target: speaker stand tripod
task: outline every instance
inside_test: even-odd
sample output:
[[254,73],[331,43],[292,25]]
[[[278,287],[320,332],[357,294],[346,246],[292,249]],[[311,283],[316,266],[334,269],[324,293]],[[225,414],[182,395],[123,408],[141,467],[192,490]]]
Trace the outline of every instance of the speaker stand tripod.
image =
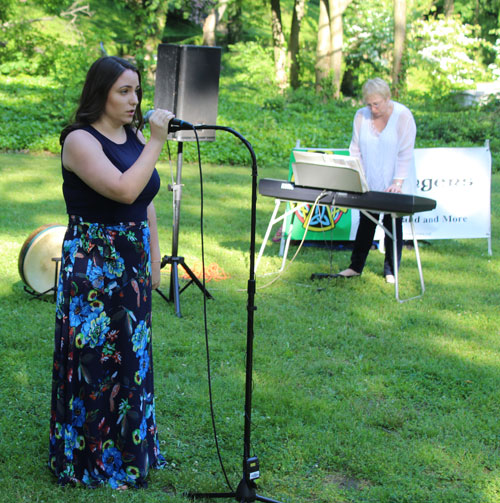
[[[182,172],[183,150],[183,142],[178,142],[176,181],[169,189],[173,191],[173,222],[172,245],[172,252],[171,256],[164,256],[161,263],[161,268],[169,264],[171,265],[171,272],[169,294],[168,296],[164,295],[159,289],[155,290],[168,302],[174,302],[177,317],[182,317],[180,305],[180,294],[189,286],[194,283],[203,293],[208,299],[213,299],[213,297],[195,275],[185,262],[184,257],[178,256],[179,225],[180,215],[180,209],[182,194]],[[189,282],[180,290],[178,269],[180,265],[190,278]]]

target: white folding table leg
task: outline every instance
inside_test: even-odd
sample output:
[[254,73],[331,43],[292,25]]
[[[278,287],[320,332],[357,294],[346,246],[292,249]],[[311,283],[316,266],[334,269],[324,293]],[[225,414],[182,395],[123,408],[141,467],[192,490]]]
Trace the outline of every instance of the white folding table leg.
[[412,232],[412,236],[415,250],[417,265],[419,273],[421,288],[421,294],[407,299],[400,299],[399,292],[399,271],[397,265],[397,245],[396,241],[397,237],[396,228],[396,222],[397,214],[391,213],[392,223],[392,233],[384,226],[382,222],[377,220],[368,212],[364,210],[361,210],[366,216],[383,229],[385,235],[392,239],[393,253],[393,266],[395,282],[395,296],[397,301],[401,303],[422,297],[425,291],[425,287],[423,277],[423,273],[419,254],[418,243],[416,238],[412,214],[409,216]]
[[281,203],[281,200],[277,199],[275,201],[275,207],[272,214],[260,249],[255,263],[254,272],[256,273],[261,258],[268,241],[271,230],[275,223],[275,218]]
[[[414,246],[421,288],[421,294],[405,299],[400,299],[399,294],[399,287],[398,282],[399,278],[397,264],[397,251],[396,240],[393,238],[394,261],[395,281],[395,295],[398,302],[402,303],[407,301],[416,299],[420,298],[424,295],[425,289],[423,274],[419,252],[418,243],[415,233],[414,224],[412,215],[409,216],[410,226],[412,230],[412,235]],[[396,216],[392,213],[393,227],[393,235],[396,236],[396,231],[395,224]]]
[[399,294],[399,279],[397,247],[397,239],[396,222],[396,218],[395,214],[391,214],[392,220],[392,231],[393,261],[393,270],[395,281],[395,294],[396,298],[400,303]]
[[291,218],[287,229],[286,224],[286,220],[284,221],[283,234],[287,236],[285,242],[281,267],[278,272],[282,272],[284,270],[287,256],[288,254],[289,247],[291,240],[293,227],[292,222],[293,219]]
[[[284,251],[282,252],[283,245],[281,243],[280,250],[283,256],[282,263],[281,267],[278,272],[282,272],[284,270],[291,240],[293,231],[293,215],[295,215],[297,211],[308,205],[310,203],[302,202],[295,202],[296,206],[292,207],[287,211],[280,217],[284,220],[283,235],[287,235],[284,245]],[[292,215],[288,223],[288,227],[286,227],[286,220],[285,220],[288,215]],[[283,244],[283,236],[281,241]]]
[[[258,265],[265,249],[271,230],[274,225],[282,220],[286,222],[286,217],[296,212],[296,211],[309,204],[305,202],[296,202],[296,206],[286,211],[277,218],[276,215],[281,203],[287,201],[276,199],[275,207],[267,228],[254,268],[254,272],[256,273]],[[292,234],[291,223],[290,224],[290,231],[286,239],[281,268],[277,271],[280,272],[284,269]],[[284,226],[284,232],[288,232],[286,228]]]

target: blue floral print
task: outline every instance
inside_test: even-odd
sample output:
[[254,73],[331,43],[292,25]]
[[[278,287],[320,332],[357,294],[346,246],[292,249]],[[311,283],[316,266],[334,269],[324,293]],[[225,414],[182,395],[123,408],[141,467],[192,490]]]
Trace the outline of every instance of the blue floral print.
[[106,484],[114,488],[125,485],[136,487],[144,486],[149,469],[162,467],[166,462],[160,453],[155,414],[151,336],[151,287],[149,241],[149,229],[146,223],[110,225],[87,223],[76,217],[71,217],[63,246],[63,253],[57,297],[56,318],[56,340],[54,356],[49,465],[62,485],[70,483],[91,486]]

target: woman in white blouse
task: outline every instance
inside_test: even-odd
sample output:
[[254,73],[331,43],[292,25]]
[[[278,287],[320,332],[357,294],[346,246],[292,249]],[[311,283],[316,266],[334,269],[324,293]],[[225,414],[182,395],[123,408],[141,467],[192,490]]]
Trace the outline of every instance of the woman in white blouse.
[[[358,110],[355,115],[350,150],[352,156],[359,157],[363,166],[370,190],[400,193],[405,192],[412,192],[416,184],[413,152],[416,134],[416,125],[411,112],[407,107],[391,99],[389,85],[379,77],[365,82],[362,91],[366,106]],[[361,275],[373,241],[376,224],[360,212],[360,220],[349,267],[335,276],[349,278]],[[392,240],[386,236],[385,245],[384,275],[387,282],[394,283]],[[402,241],[402,218],[397,218],[396,224],[398,267],[401,259]],[[383,220],[384,226],[392,230],[391,216],[387,213]],[[377,219],[378,215],[372,215]]]

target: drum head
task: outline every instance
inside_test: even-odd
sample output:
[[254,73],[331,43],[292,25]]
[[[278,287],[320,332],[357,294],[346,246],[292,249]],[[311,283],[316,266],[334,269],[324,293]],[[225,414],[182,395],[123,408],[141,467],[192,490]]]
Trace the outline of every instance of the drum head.
[[67,227],[59,224],[50,224],[38,228],[30,234],[23,244],[19,257],[18,266],[20,275],[24,283],[38,293],[43,293],[55,286],[55,275],[56,263],[52,259],[61,257],[62,253],[62,246]]

